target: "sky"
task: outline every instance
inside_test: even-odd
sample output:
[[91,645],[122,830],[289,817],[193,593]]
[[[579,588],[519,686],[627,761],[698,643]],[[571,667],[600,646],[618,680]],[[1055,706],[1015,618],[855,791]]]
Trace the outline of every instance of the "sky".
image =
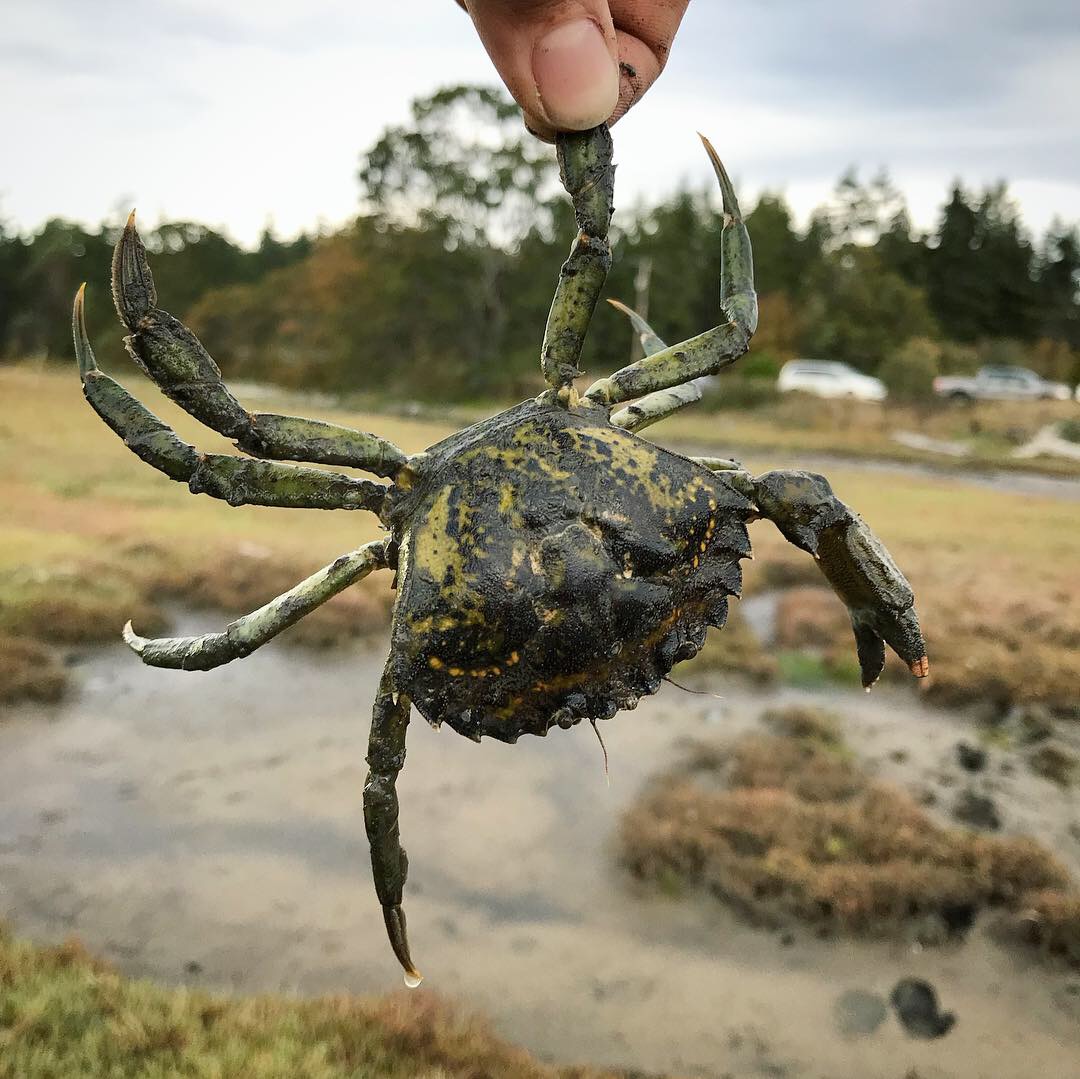
[[[272,0],[7,0],[0,35],[0,218],[26,232],[59,215],[89,224],[118,220],[134,205],[148,224],[164,218],[202,221],[248,244],[270,223],[280,236],[340,224],[357,211],[357,155],[388,125],[405,121],[410,100],[452,82],[495,82],[494,71],[468,19],[451,0],[311,0],[283,3]],[[907,0],[887,4],[855,0],[692,0],[667,70],[648,96],[615,129],[619,202],[658,198],[684,181],[705,186],[711,174],[694,132],[711,135],[748,204],[764,189],[783,191],[800,221],[828,197],[840,173],[853,164],[867,177],[883,165],[906,196],[916,225],[931,227],[955,177],[977,187],[1006,178],[1029,227],[1040,234],[1055,215],[1080,222],[1080,5],[1074,0]]]

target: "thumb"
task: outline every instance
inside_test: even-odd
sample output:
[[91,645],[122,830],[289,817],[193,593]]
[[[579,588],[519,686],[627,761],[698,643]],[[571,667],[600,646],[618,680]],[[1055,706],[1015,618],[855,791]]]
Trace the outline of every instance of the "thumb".
[[616,35],[607,0],[464,0],[482,41],[504,82],[524,112],[527,125],[540,137],[551,139],[557,130],[584,130],[607,120],[615,110],[620,96],[620,76]]

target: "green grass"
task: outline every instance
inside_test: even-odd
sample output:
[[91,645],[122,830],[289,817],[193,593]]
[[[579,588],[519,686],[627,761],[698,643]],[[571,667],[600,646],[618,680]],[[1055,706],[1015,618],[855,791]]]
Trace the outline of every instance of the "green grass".
[[493,1079],[618,1079],[614,1073],[586,1068],[547,1066],[495,1036],[483,1020],[461,1012],[433,994],[421,991],[378,998],[331,997],[306,1001],[278,996],[226,997],[189,989],[172,989],[125,977],[92,959],[76,942],[48,949],[15,940],[0,926],[0,1079],[75,1079],[79,1077],[229,1079]]
[[794,650],[782,650],[776,654],[781,680],[788,684],[799,688],[816,689],[822,688],[834,681],[824,658],[811,652]]

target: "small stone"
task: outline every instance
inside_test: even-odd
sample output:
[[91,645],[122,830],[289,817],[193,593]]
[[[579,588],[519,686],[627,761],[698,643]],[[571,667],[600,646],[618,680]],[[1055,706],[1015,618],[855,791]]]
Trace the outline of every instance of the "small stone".
[[837,1030],[843,1037],[856,1037],[874,1034],[887,1016],[887,1006],[883,998],[877,994],[864,990],[857,989],[845,991],[834,1003],[833,1015]]
[[890,1000],[899,1020],[910,1036],[925,1039],[935,1039],[944,1036],[954,1025],[956,1021],[954,1013],[940,1011],[936,992],[931,984],[921,979],[906,978],[899,981],[891,992]]
[[974,828],[987,831],[999,831],[1002,824],[996,805],[990,797],[980,794],[968,788],[958,795],[953,806],[953,814],[956,819]]
[[970,772],[980,772],[985,769],[988,761],[988,755],[985,749],[973,745],[967,742],[962,741],[957,743],[955,749],[958,762],[962,768]]

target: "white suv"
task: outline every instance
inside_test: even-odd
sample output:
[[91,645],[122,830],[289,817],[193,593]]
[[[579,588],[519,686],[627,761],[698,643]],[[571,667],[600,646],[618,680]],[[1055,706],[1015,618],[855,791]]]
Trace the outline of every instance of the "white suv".
[[887,388],[881,380],[861,373],[846,364],[832,361],[798,359],[786,363],[779,373],[777,387],[780,392],[800,391],[826,398],[851,398],[867,401],[883,401],[887,395]]

